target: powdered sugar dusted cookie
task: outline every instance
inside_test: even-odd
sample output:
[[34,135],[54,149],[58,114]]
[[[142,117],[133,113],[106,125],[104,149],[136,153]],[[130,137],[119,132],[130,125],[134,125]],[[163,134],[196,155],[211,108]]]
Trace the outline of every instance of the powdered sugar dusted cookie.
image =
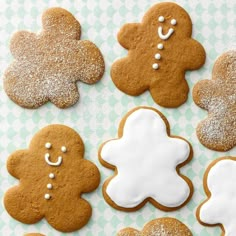
[[236,227],[235,223],[236,215],[236,161],[236,157],[224,157],[216,160],[211,163],[205,172],[203,184],[204,184],[204,189],[207,195],[207,199],[201,204],[197,211],[197,218],[203,225],[214,226],[220,225],[222,229],[224,236],[232,236],[236,234]]
[[139,231],[135,229],[131,228],[127,228],[122,230],[117,233],[117,236],[192,236],[192,234],[188,227],[178,220],[174,218],[166,217],[165,218],[161,218],[153,220],[148,223],[144,226],[143,230]]
[[232,148],[236,145],[236,51],[228,51],[222,55],[217,59],[213,68],[212,76],[212,80],[202,80],[196,84],[193,90],[193,98],[196,104],[202,108],[208,110],[208,117],[204,120],[200,122],[197,128],[197,135],[201,143],[207,147],[214,150],[221,151],[226,151]]
[[82,193],[94,191],[98,186],[100,179],[100,175],[96,166],[90,161],[83,159],[84,151],[84,147],[83,142],[79,135],[72,129],[63,125],[49,125],[41,130],[35,135],[30,144],[28,149],[16,151],[9,158],[7,164],[7,169],[12,176],[20,180],[19,185],[10,188],[6,193],[4,199],[4,204],[7,211],[11,216],[22,223],[33,224],[45,218],[50,225],[59,231],[68,232],[74,231],[79,229],[87,223],[91,216],[92,210],[90,204],[80,196]]
[[117,88],[127,94],[135,96],[142,94],[144,91],[149,90],[155,102],[160,105],[166,107],[177,107],[184,103],[187,99],[189,89],[185,77],[185,71],[198,69],[205,63],[205,53],[204,49],[199,42],[191,38],[192,30],[192,24],[189,14],[181,7],[174,3],[167,2],[154,5],[145,15],[141,23],[133,23],[124,25],[118,34],[118,41],[124,48],[128,50],[128,56],[117,61],[112,65],[111,72],[111,77]]
[[183,206],[191,197],[193,189],[192,183],[187,177],[180,174],[180,167],[190,161],[192,154],[192,150],[190,144],[182,138],[175,136],[170,136],[170,131],[168,122],[160,112],[154,109],[147,107],[137,107],[129,112],[121,121],[118,132],[118,138],[104,143],[100,148],[99,153],[100,162],[107,167],[115,170],[115,175],[107,180],[103,186],[103,194],[106,201],[113,207],[120,210],[129,211],[139,210],[148,200],[155,206],[165,211],[174,210]]
[[92,84],[100,80],[104,72],[104,61],[100,51],[93,43],[87,40],[80,40],[81,30],[79,22],[75,19],[73,15],[64,9],[60,8],[51,8],[44,12],[42,19],[43,30],[38,35],[27,31],[21,31],[16,33],[12,38],[10,45],[11,52],[15,60],[12,63],[7,69],[4,76],[4,88],[7,94],[14,102],[23,107],[28,108],[36,108],[50,101],[60,108],[65,108],[71,106],[77,102],[79,98],[79,94],[76,82],[81,81],[85,83]]

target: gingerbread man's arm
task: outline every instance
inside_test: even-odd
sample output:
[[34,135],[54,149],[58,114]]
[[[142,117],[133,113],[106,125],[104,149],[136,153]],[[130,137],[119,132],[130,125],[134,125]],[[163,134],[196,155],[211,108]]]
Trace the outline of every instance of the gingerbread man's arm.
[[135,47],[136,47],[137,42],[140,40],[139,34],[140,24],[138,23],[128,23],[130,24],[125,24],[118,33],[117,37],[119,42],[123,47],[127,49],[131,49]]
[[26,169],[25,171],[25,164],[26,158],[28,155],[28,151],[26,150],[18,150],[9,156],[7,163],[7,168],[9,173],[14,177],[18,179],[20,179],[21,175],[27,171]]
[[182,42],[183,47],[182,52],[183,56],[182,57],[183,61],[183,65],[185,65],[186,70],[195,70],[200,68],[205,62],[206,55],[205,51],[203,47],[200,43],[193,39],[186,39],[186,40]]
[[16,33],[15,33],[11,39],[10,45],[10,49],[12,54],[15,59],[19,59],[28,55],[32,52],[30,51],[35,49],[34,48],[36,44],[36,34],[26,31],[20,31]]

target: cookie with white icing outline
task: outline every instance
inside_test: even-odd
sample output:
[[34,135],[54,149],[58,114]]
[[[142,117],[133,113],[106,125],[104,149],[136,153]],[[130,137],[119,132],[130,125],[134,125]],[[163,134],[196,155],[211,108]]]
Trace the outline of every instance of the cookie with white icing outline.
[[79,229],[85,225],[91,217],[92,209],[90,205],[81,195],[94,190],[98,187],[100,180],[100,176],[99,171],[95,164],[83,158],[84,154],[84,144],[78,133],[66,126],[62,125],[49,125],[38,132],[31,141],[28,149],[16,151],[8,158],[7,165],[8,172],[14,177],[19,179],[19,184],[11,188],[5,193],[4,200],[4,204],[7,211],[14,219],[26,224],[33,224],[45,218],[49,224],[57,230],[64,232],[71,232]]
[[231,50],[221,55],[216,61],[213,68],[211,80],[204,80],[200,81],[194,86],[193,93],[193,98],[195,103],[200,107],[208,111],[208,117],[199,123],[197,127],[197,135],[200,142],[205,146],[210,149],[218,151],[226,151],[236,146],[236,50]]
[[162,218],[155,219],[146,224],[142,230],[140,231],[137,230],[132,228],[127,228],[120,230],[117,234],[117,236],[192,236],[192,234],[188,227],[180,221],[174,218],[166,217]]
[[187,99],[189,90],[188,85],[185,79],[185,74],[186,70],[195,70],[200,68],[205,62],[205,51],[201,44],[192,38],[192,24],[191,19],[187,12],[181,7],[174,3],[166,2],[168,3],[159,3],[150,8],[144,16],[141,23],[133,23],[125,24],[118,33],[118,40],[121,45],[128,50],[128,55],[125,57],[116,61],[112,66],[111,71],[111,76],[114,83],[118,89],[129,95],[136,96],[141,95],[145,90],[150,90],[151,95],[156,103],[164,107],[177,107],[184,103]]
[[14,34],[11,40],[10,47],[14,60],[6,70],[4,76],[4,89],[8,96],[17,104],[26,108],[37,108],[49,101],[61,108],[66,108],[76,103],[79,98],[79,93],[76,82],[81,81],[88,84],[92,84],[100,80],[104,72],[104,61],[100,50],[91,42],[87,40],[80,40],[81,30],[80,24],[71,13],[61,8],[50,8],[43,13],[42,20],[43,30],[38,34],[33,33],[26,31],[20,31]]
[[206,226],[220,226],[222,230],[222,236],[231,236],[236,234],[236,224],[235,226],[236,213],[236,157],[228,157],[230,156],[216,159],[209,165],[204,175],[203,184],[204,188],[207,198],[198,208],[196,213],[198,221],[202,224]]
[[187,203],[191,198],[193,191],[193,187],[191,181],[185,176],[180,173],[180,168],[189,162],[192,156],[192,149],[190,143],[181,137],[170,135],[170,128],[167,120],[158,110],[148,107],[137,107],[126,114],[120,123],[118,131],[118,138],[113,140],[108,141],[101,145],[99,152],[99,160],[105,167],[115,170],[114,175],[106,180],[103,186],[103,195],[108,204],[119,210],[126,211],[134,211],[144,206],[146,202],[150,202],[156,207],[165,211],[169,211],[178,209]]

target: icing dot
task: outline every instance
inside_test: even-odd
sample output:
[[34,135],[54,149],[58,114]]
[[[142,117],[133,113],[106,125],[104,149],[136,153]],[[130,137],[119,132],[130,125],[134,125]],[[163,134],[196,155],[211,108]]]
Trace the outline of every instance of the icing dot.
[[55,177],[56,176],[52,173],[50,173],[49,176],[49,178],[54,179]]
[[45,194],[44,197],[47,201],[48,200],[51,198],[50,194]]
[[62,146],[61,149],[61,151],[65,153],[67,150],[68,149],[64,146]]
[[50,182],[48,185],[47,183],[47,188],[50,189],[52,189],[52,184]]
[[158,21],[160,22],[164,22],[165,18],[163,16],[159,16]]
[[176,19],[172,19],[171,22],[172,25],[176,25],[177,23]]
[[50,145],[52,144],[48,142],[45,144],[45,148],[50,149],[52,145]]
[[162,43],[159,43],[157,46],[158,49],[163,49],[164,47]]
[[161,60],[161,55],[158,53],[155,54],[155,59],[159,60],[160,58]]
[[46,158],[49,158],[50,156],[49,152],[48,154],[47,152],[45,155]]
[[156,63],[155,62],[152,66],[152,68],[156,70],[157,69],[159,68],[159,65]]

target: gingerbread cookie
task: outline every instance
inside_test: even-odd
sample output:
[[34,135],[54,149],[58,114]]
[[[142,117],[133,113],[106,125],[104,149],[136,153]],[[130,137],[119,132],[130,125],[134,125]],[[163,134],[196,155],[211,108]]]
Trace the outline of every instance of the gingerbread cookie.
[[94,191],[98,186],[100,179],[100,175],[96,166],[90,161],[83,159],[84,151],[84,145],[82,140],[78,134],[72,129],[63,125],[49,125],[41,130],[35,135],[30,144],[28,149],[17,151],[10,156],[7,163],[7,169],[12,176],[20,180],[19,185],[10,188],[6,193],[4,199],[4,204],[7,211],[11,216],[22,223],[33,224],[39,221],[44,217],[51,226],[60,231],[67,232],[78,230],[86,224],[91,216],[92,210],[90,204],[80,196],[82,193]]
[[104,72],[104,61],[101,53],[95,44],[87,40],[80,40],[81,30],[81,26],[71,13],[61,8],[51,8],[44,12],[42,19],[43,30],[38,34],[25,31],[17,32],[13,37],[10,44],[10,49],[12,54],[15,59],[7,69],[4,76],[4,88],[9,98],[19,105],[26,108],[36,108],[50,101],[60,108],[66,108],[76,103],[79,98],[79,94],[76,82],[81,81],[85,83],[92,84],[100,80]]
[[213,66],[212,79],[210,80],[203,80],[199,82],[194,86],[193,93],[193,98],[196,104],[202,108],[208,111],[208,117],[204,120],[200,122],[197,128],[197,134],[198,138],[202,144],[208,148],[218,151],[226,151],[236,146],[236,51],[229,51],[220,56],[216,61],[214,67]]
[[134,211],[142,207],[148,201],[158,208],[166,211],[175,210],[181,207],[188,202],[192,195],[193,189],[191,181],[180,173],[180,167],[189,162],[192,156],[192,149],[189,143],[184,139],[180,137],[170,135],[170,130],[168,122],[164,116],[158,111],[152,108],[146,107],[137,107],[129,112],[121,121],[118,132],[118,139],[108,141],[101,146],[99,152],[99,157],[100,161],[104,166],[115,170],[115,174],[104,183],[103,188],[103,194],[106,201],[113,207],[119,210],[128,211]]
[[161,218],[157,219],[151,221],[145,225],[142,231],[139,231],[135,229],[131,228],[127,228],[122,230],[118,232],[117,236],[192,236],[191,232],[186,225],[174,218],[166,217],[165,218]]
[[128,50],[128,56],[117,61],[112,65],[111,72],[112,79],[116,86],[122,91],[127,94],[135,96],[142,94],[144,91],[149,90],[155,102],[160,105],[166,107],[178,107],[186,101],[189,89],[185,77],[185,71],[198,69],[205,63],[205,52],[203,47],[195,40],[191,38],[192,30],[192,22],[187,12],[177,4],[168,2],[154,5],[145,15],[141,23],[133,23],[124,25],[118,34],[118,41],[124,48]]
[[203,183],[205,192],[207,196],[207,200],[206,200],[198,207],[197,212],[197,218],[202,225],[211,226],[221,226],[223,232],[222,235],[225,236],[230,236],[235,235],[236,231],[235,218],[236,220],[236,163],[236,157],[224,157],[216,160],[211,163],[207,169],[205,173]]

